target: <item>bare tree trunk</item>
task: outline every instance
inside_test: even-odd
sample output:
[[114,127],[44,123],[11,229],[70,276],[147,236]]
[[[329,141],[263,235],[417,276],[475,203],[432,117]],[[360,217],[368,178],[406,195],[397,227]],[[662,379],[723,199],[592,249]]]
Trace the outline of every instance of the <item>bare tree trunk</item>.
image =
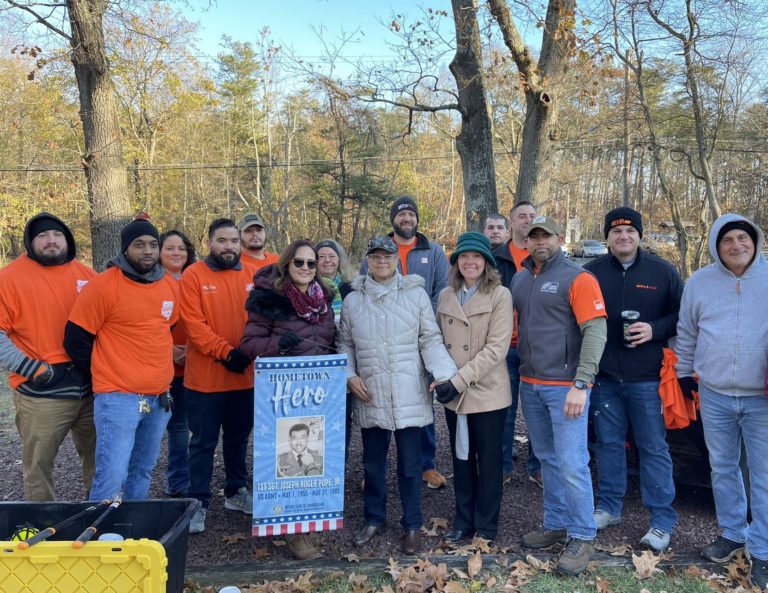
[[549,189],[554,153],[554,146],[559,137],[557,113],[557,85],[567,65],[569,43],[572,36],[568,23],[572,22],[577,0],[549,0],[544,27],[541,53],[538,63],[512,21],[507,3],[503,0],[489,0],[490,11],[500,27],[505,43],[510,51],[522,78],[526,99],[526,114],[522,136],[521,157],[516,196],[516,201],[530,200],[542,210],[549,197]]
[[66,0],[71,28],[71,58],[74,66],[80,101],[80,115],[83,125],[86,152],[82,158],[86,178],[90,212],[93,264],[98,271],[104,269],[108,260],[120,251],[120,230],[130,217],[130,202],[120,126],[118,121],[114,90],[105,48],[102,19],[108,4],[107,0]]
[[492,125],[487,104],[483,75],[482,54],[477,16],[477,0],[451,0],[456,31],[456,53],[449,67],[456,81],[462,122],[461,131],[455,140],[461,160],[466,211],[467,230],[480,230],[487,215],[498,211],[496,188]]

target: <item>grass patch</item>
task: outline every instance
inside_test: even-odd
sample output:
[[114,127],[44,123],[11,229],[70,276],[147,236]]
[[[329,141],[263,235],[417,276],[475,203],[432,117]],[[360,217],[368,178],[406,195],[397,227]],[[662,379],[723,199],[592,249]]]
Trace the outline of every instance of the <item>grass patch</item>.
[[589,572],[579,577],[570,577],[553,573],[541,573],[533,577],[531,581],[520,588],[521,593],[583,593],[599,591],[618,593],[640,593],[643,589],[653,593],[712,593],[712,589],[705,580],[672,573],[661,573],[651,578],[645,579],[638,579],[634,571],[629,569],[601,569],[594,572]]

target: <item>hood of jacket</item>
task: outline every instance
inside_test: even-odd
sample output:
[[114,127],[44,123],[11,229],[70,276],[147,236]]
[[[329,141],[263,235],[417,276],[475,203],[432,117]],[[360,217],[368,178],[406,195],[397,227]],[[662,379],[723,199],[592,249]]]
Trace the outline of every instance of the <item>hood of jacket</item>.
[[748,275],[758,261],[765,259],[762,253],[765,241],[764,234],[760,228],[750,220],[743,216],[736,214],[729,213],[721,216],[715,221],[710,231],[708,242],[709,251],[717,267],[726,273],[733,274],[722,262],[717,251],[717,238],[720,231],[727,223],[740,221],[745,222],[755,229],[757,237],[757,241],[755,247],[755,256],[744,274]]
[[[271,321],[287,320],[296,314],[290,299],[282,293],[275,290],[274,283],[277,267],[273,264],[258,270],[253,279],[253,287],[246,302],[246,310],[259,315]],[[319,282],[329,308],[333,300],[333,296],[323,282]]]
[[404,276],[397,271],[393,281],[386,284],[379,283],[369,275],[361,275],[352,280],[351,287],[353,291],[360,291],[374,298],[383,296],[391,292],[412,287],[425,287],[425,281],[422,276],[415,274],[409,274]]
[[42,219],[48,219],[56,221],[64,227],[64,233],[68,248],[68,252],[67,257],[64,263],[72,261],[76,256],[76,244],[74,236],[69,227],[60,219],[54,215],[47,212],[41,212],[27,221],[23,235],[23,241],[28,257],[39,264],[40,262],[32,250],[32,240],[35,238],[30,236],[30,229],[33,223]]
[[130,263],[124,254],[120,254],[111,259],[107,264],[107,268],[114,267],[118,268],[129,278],[137,282],[147,284],[155,282],[161,279],[165,276],[165,270],[159,262],[149,271],[143,274],[139,273]]

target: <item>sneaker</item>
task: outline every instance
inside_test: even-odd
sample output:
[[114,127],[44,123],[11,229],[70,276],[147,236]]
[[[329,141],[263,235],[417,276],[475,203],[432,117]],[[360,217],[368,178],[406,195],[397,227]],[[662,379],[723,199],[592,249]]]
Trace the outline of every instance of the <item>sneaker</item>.
[[567,575],[574,576],[578,576],[586,569],[589,562],[594,555],[594,540],[582,540],[571,538],[568,542],[566,547],[561,553],[557,565],[557,570]]
[[522,545],[529,548],[538,549],[549,547],[557,543],[565,544],[567,540],[567,533],[565,529],[559,530],[549,530],[539,526],[537,529],[524,535],[521,539]]
[[422,478],[423,476],[423,481],[427,483],[428,488],[433,489],[440,489],[446,485],[446,481],[445,477],[440,474],[435,468],[423,471]]
[[622,520],[620,516],[614,516],[602,509],[598,509],[593,513],[593,517],[597,530],[601,530],[611,526],[620,524]]
[[287,547],[296,559],[304,561],[309,560],[315,560],[322,558],[322,554],[315,546],[310,537],[306,534],[297,534],[287,538]]
[[724,563],[732,559],[737,552],[744,550],[744,544],[730,540],[720,535],[715,541],[701,549],[701,555],[706,559],[712,562],[719,563]]
[[207,509],[203,507],[201,502],[198,502],[198,506],[190,522],[189,529],[189,533],[192,534],[202,533],[205,529],[205,522],[207,511]]
[[534,483],[541,489],[543,490],[543,482],[541,472],[535,472],[534,474],[530,474],[528,479]]
[[761,591],[766,589],[768,586],[768,561],[753,558],[751,559],[750,576],[751,583],[755,586],[759,587]]
[[513,473],[503,473],[503,485],[508,485],[506,484],[512,483],[511,482],[513,478]]
[[641,547],[658,552],[662,552],[669,547],[670,537],[670,533],[664,531],[658,528],[650,528],[646,534],[641,538],[639,543]]
[[248,491],[246,487],[241,487],[233,496],[225,498],[225,502],[224,505],[226,510],[238,511],[247,514],[252,514],[253,510],[253,500],[252,496]]

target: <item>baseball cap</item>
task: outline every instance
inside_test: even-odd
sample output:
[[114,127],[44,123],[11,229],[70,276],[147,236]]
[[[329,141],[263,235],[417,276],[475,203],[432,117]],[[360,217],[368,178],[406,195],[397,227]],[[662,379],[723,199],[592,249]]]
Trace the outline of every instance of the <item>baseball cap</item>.
[[370,255],[373,251],[382,250],[392,254],[394,254],[398,252],[397,246],[390,236],[375,236],[369,240],[367,245],[366,256]]
[[534,218],[529,224],[526,236],[529,236],[534,229],[539,228],[544,230],[548,233],[554,235],[561,235],[561,230],[559,224],[553,219],[547,216],[540,215]]
[[238,225],[238,229],[242,231],[250,227],[250,226],[257,225],[263,228],[266,228],[261,216],[255,213],[248,213],[241,219]]

